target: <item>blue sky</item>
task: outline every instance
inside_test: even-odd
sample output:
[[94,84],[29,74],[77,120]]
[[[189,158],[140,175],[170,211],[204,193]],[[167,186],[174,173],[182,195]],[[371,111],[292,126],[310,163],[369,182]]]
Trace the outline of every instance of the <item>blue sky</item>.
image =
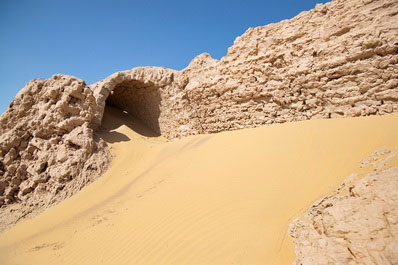
[[311,9],[318,3],[328,2],[320,0],[284,0],[274,1],[236,0],[166,1],[136,0],[129,1],[115,0],[111,1],[39,0],[0,0],[0,89],[1,93],[0,104],[0,113],[4,112],[18,91],[32,78],[48,78],[57,73],[73,75],[85,80],[88,85],[117,71],[126,70],[138,66],[162,66],[178,70],[185,68],[196,55],[205,52],[218,59],[224,56],[236,37],[244,33],[247,28],[265,25],[293,17],[302,11]]

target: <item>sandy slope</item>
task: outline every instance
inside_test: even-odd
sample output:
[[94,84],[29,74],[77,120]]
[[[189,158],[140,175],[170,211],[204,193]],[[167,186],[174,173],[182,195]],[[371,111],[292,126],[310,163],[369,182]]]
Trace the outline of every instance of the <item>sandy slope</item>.
[[76,195],[34,219],[23,222],[0,235],[0,264],[177,264],[204,264],[208,265],[237,264],[289,264],[294,256],[292,243],[287,234],[287,227],[291,220],[304,211],[313,201],[335,189],[350,173],[357,172],[367,173],[365,169],[359,169],[359,161],[381,147],[398,147],[398,115],[378,116],[373,117],[307,121],[208,135],[193,136],[176,142],[167,142],[160,137],[156,137],[136,121],[128,123],[125,114],[120,120],[118,110],[108,110],[104,120],[108,130],[102,135],[111,145],[115,158],[110,169],[105,176]]

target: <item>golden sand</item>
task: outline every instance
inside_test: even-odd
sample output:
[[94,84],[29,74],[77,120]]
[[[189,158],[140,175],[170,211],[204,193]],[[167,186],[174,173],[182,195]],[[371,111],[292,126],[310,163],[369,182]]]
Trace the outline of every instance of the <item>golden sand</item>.
[[0,264],[85,264],[143,264],[147,265],[188,264],[214,265],[233,264],[290,264],[294,257],[294,248],[287,232],[288,224],[310,206],[312,202],[329,193],[340,185],[349,174],[360,171],[359,162],[374,151],[382,147],[392,148],[398,146],[398,114],[371,117],[305,121],[209,135],[199,135],[172,142],[156,137],[142,125],[114,109],[107,109],[104,125],[110,129],[101,136],[110,144],[115,157],[109,170],[104,176],[74,196],[33,219],[22,222],[0,235]]

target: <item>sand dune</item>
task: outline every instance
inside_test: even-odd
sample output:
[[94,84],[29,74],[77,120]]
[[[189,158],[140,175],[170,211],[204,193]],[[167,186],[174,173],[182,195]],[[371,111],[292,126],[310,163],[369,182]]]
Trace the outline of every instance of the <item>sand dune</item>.
[[294,257],[293,244],[287,233],[288,224],[307,209],[312,202],[334,190],[354,171],[365,175],[370,168],[359,168],[360,161],[374,151],[382,147],[393,148],[398,146],[398,114],[370,117],[306,121],[185,138],[179,141],[169,142],[153,133],[138,122],[115,109],[108,108],[105,114],[103,138],[108,142],[115,157],[109,170],[104,176],[74,196],[31,220],[24,221],[0,235],[0,264],[213,264],[290,264]]

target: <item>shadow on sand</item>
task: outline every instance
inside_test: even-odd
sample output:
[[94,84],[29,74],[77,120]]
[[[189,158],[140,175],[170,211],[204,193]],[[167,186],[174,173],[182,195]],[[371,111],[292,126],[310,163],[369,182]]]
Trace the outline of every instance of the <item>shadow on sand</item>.
[[100,137],[104,139],[107,143],[113,143],[129,141],[130,139],[128,136],[122,133],[115,131],[114,130],[122,126],[126,126],[138,134],[145,137],[157,137],[161,135],[155,132],[151,129],[146,126],[142,121],[135,117],[124,111],[114,107],[106,105],[105,109],[102,124],[100,128]]
[[125,142],[130,140],[131,139],[127,136],[125,134],[114,131],[109,131],[111,132],[102,132],[101,136],[106,142],[110,143]]

